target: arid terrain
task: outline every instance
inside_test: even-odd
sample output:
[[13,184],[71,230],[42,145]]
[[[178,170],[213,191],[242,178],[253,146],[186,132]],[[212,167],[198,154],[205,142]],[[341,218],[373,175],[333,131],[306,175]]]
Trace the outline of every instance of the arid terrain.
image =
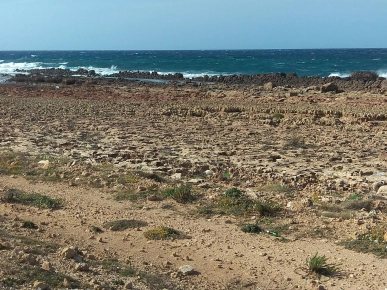
[[[336,90],[298,87],[245,85],[205,84],[190,82],[149,83],[112,80],[101,83],[91,81],[65,84],[2,84],[0,91],[0,289],[300,289],[387,289],[386,261],[387,251],[387,93],[379,89]],[[312,267],[313,256],[328,259],[317,269]]]

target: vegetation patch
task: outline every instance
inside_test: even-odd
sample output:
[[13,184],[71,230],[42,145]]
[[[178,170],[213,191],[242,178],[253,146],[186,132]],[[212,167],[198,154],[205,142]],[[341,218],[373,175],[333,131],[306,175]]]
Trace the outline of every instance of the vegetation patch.
[[274,215],[283,209],[283,206],[274,201],[270,200],[253,200],[248,197],[245,193],[240,190],[236,188],[231,188],[222,195],[219,198],[216,202],[216,205],[220,213],[229,214],[239,215],[243,215],[254,214],[262,216],[269,216]]
[[62,201],[59,199],[54,199],[49,197],[45,195],[34,193],[26,193],[22,191],[17,189],[12,188],[5,191],[3,195],[2,200],[8,203],[17,203],[27,205],[31,205],[40,208],[47,208],[54,209],[58,208],[62,205]]
[[180,232],[172,228],[166,227],[159,227],[148,230],[144,234],[144,235],[147,239],[152,240],[166,240],[178,238],[182,238],[183,236]]
[[137,272],[131,265],[127,265],[120,262],[119,261],[118,259],[114,258],[109,258],[98,262],[102,267],[104,270],[110,273],[114,273],[119,275],[123,277],[132,277],[136,276]]
[[103,226],[105,228],[109,229],[113,231],[122,231],[129,228],[137,228],[147,226],[148,224],[147,222],[138,220],[127,220],[123,219],[125,220],[118,220],[104,223]]
[[7,287],[19,287],[22,285],[30,284],[37,280],[48,285],[51,287],[56,289],[63,288],[63,282],[65,278],[70,283],[72,287],[79,287],[80,283],[76,280],[68,276],[61,273],[56,272],[52,272],[44,270],[38,267],[34,267],[29,265],[25,265],[19,268],[17,272],[17,277],[11,277],[13,276],[6,277],[0,280],[2,284]]
[[182,186],[167,189],[163,191],[163,194],[167,197],[174,199],[176,202],[181,203],[188,203],[193,201],[197,198],[192,194],[192,187],[188,185],[180,185]]
[[246,224],[242,225],[241,229],[243,232],[250,233],[259,233],[263,231],[263,229],[259,226],[255,224]]
[[364,233],[357,235],[356,240],[348,240],[341,243],[343,245],[348,249],[353,250],[357,252],[372,253],[382,258],[387,258],[387,232],[386,227],[380,227],[376,227]]
[[23,222],[21,227],[23,228],[32,229],[37,229],[38,227],[34,222],[30,221],[25,221]]

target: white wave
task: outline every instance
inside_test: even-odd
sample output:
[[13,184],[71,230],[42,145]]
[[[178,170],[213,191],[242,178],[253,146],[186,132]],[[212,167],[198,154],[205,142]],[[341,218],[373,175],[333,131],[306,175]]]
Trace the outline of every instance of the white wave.
[[0,63],[4,62],[4,60],[0,60]]
[[32,58],[37,57],[37,55],[33,55],[33,53],[31,56]]
[[0,73],[7,74],[11,74],[20,73],[15,71],[18,70],[24,70],[39,69],[43,69],[42,64],[41,62],[33,62],[29,63],[25,62],[21,63],[9,62],[1,62],[0,65]]
[[345,73],[336,72],[332,73],[328,76],[331,77],[338,77],[342,78],[349,77],[350,75],[349,73]]
[[381,77],[387,78],[387,69],[381,69],[383,70],[378,70],[377,72],[380,78]]

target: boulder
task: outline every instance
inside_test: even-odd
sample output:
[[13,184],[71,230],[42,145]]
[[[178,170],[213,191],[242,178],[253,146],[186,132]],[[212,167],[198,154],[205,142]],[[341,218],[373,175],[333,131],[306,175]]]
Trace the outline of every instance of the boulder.
[[336,92],[338,91],[338,87],[335,83],[331,82],[329,83],[327,83],[321,86],[321,91],[322,93],[329,92]]

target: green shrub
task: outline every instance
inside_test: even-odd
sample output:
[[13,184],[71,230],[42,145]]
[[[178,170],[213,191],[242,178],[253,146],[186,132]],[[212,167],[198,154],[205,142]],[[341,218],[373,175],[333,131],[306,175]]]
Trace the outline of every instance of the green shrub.
[[176,201],[180,203],[186,203],[194,201],[195,199],[191,192],[191,186],[187,185],[181,185],[183,186],[167,189],[163,191],[164,195],[175,200]]

